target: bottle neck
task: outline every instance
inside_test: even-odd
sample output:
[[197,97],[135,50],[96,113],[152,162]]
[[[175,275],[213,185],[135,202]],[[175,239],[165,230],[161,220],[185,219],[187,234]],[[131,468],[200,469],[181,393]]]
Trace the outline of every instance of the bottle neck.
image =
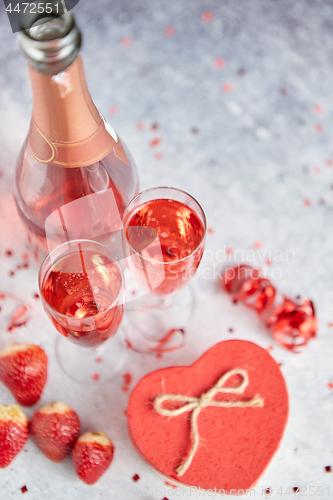
[[29,72],[32,85],[33,99],[33,105],[32,118],[28,136],[29,148],[35,159],[42,163],[48,164],[50,163],[68,168],[85,167],[93,164],[101,160],[113,149],[118,157],[128,165],[128,160],[122,145],[114,131],[99,112],[92,101],[85,81],[81,59],[79,55],[72,64],[63,71],[54,75],[47,75],[29,66]]
[[46,138],[52,142],[67,143],[82,141],[93,135],[101,124],[102,119],[90,96],[86,83],[83,68],[81,56],[78,56],[71,65],[61,72],[55,75],[47,75],[40,72],[28,64],[28,69],[32,87],[33,99],[33,104],[32,119],[36,127]]

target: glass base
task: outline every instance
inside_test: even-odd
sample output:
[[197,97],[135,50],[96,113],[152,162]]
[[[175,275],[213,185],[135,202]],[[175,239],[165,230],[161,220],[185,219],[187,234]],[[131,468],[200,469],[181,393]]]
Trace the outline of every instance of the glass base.
[[191,287],[188,286],[172,294],[164,295],[147,294],[128,303],[126,308],[125,317],[127,320],[124,326],[124,333],[128,347],[140,353],[159,352],[159,353],[172,351],[182,347],[185,343],[185,329],[191,319],[194,307],[194,296]]
[[58,363],[64,372],[73,380],[82,384],[100,384],[108,381],[121,371],[126,361],[127,353],[125,345],[120,330],[117,334],[105,341],[101,346],[94,348],[82,347],[69,341],[61,335],[58,336],[56,343],[56,354]]

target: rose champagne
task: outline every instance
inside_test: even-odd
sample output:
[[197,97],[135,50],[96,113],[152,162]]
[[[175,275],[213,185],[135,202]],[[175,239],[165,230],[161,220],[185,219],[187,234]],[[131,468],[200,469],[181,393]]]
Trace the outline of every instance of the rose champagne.
[[[179,201],[171,199],[155,199],[142,204],[135,209],[125,220],[125,230],[129,248],[131,269],[140,282],[146,282],[153,292],[162,294],[170,293],[184,286],[194,274],[200,262],[203,251],[202,241],[205,233],[204,225],[195,211],[187,205]],[[159,275],[159,283],[156,287],[156,275]]]
[[105,118],[96,108],[88,90],[80,54],[81,34],[72,13],[68,12],[60,16],[56,8],[58,1],[50,5],[54,11],[47,13],[38,11],[35,15],[22,15],[19,44],[27,60],[33,96],[32,118],[27,138],[18,157],[14,182],[14,196],[19,214],[28,233],[28,237],[35,251],[36,260],[68,240],[83,239],[102,241],[116,253],[117,244],[121,243],[121,220],[125,207],[138,190],[138,181],[135,165],[125,146]]
[[122,301],[117,301],[122,287],[122,277],[118,268],[110,258],[95,251],[83,251],[81,249],[57,258],[47,269],[41,285],[41,291],[45,301],[44,306],[53,323],[59,332],[70,340],[86,346],[97,346],[116,333],[122,319],[124,308]]

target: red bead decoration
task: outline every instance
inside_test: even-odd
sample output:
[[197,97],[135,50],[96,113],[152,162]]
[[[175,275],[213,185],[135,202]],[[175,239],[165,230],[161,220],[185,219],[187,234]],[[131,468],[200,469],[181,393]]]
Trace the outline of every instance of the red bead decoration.
[[315,337],[317,329],[317,322],[313,303],[309,300],[305,300],[301,303],[278,294],[276,289],[268,279],[261,276],[260,270],[245,264],[240,264],[232,268],[228,268],[223,275],[222,282],[225,290],[233,296],[234,302],[240,301],[257,312],[266,326],[272,333],[275,340],[284,347],[294,352],[300,352],[312,337]]

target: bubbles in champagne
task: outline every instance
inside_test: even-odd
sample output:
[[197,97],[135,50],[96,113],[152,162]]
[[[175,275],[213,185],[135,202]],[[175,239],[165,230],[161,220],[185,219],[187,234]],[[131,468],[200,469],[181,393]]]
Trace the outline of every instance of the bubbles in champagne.
[[89,316],[94,316],[99,313],[107,310],[114,302],[119,294],[121,286],[122,280],[120,273],[116,265],[106,256],[90,251],[85,251],[81,252],[74,252],[55,261],[46,274],[43,285],[43,295],[48,304],[58,312],[70,317],[81,318]]
[[126,223],[126,231],[127,237],[133,249],[147,259],[165,262],[171,262],[180,260],[193,253],[200,244],[204,234],[204,228],[202,223],[195,211],[185,204],[175,200],[165,199],[161,199],[148,202],[141,205],[135,210]]

